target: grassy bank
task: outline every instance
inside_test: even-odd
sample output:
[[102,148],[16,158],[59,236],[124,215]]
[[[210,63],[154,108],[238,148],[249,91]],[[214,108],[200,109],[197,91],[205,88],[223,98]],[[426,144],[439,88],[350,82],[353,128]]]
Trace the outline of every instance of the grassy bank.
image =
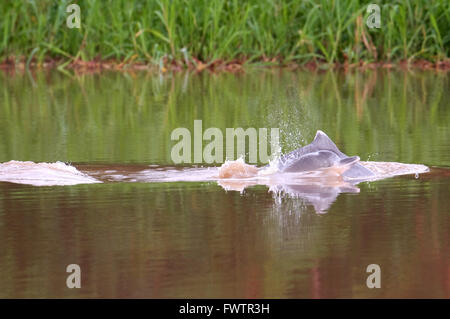
[[[288,0],[284,1],[251,0],[247,1],[227,0],[159,0],[149,1],[127,0],[87,0],[81,1],[21,0],[0,2],[0,61],[10,65],[18,63],[43,65],[50,60],[60,63],[95,61],[114,61],[158,66],[163,69],[168,66],[205,68],[216,65],[241,65],[245,63],[292,64],[327,63],[357,64],[362,61],[367,62],[429,61],[434,63],[448,59],[450,44],[450,2],[443,0],[390,1],[381,3],[381,29],[369,29],[365,22],[368,16],[367,5],[373,1]],[[66,7],[71,3],[78,3],[81,9],[81,29],[71,29],[66,26]]]

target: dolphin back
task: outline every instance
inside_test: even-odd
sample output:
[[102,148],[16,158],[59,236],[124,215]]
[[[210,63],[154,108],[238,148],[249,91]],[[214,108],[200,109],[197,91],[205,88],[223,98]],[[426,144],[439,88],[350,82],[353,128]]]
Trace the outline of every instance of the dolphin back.
[[340,151],[332,140],[323,132],[318,130],[312,143],[291,152],[281,157],[279,161],[279,170],[282,172],[290,172],[310,170],[337,165],[346,165],[351,166],[342,174],[346,177],[358,179],[357,178],[369,177],[374,175],[374,173],[359,163],[359,157],[350,157]]

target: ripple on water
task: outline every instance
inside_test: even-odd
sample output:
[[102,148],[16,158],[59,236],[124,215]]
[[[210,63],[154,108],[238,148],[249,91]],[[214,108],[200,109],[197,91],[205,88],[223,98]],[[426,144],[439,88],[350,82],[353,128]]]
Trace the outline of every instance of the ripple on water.
[[[185,167],[179,168],[150,165],[142,168],[124,165],[119,168],[106,166],[93,170],[87,170],[83,172],[83,166],[75,167],[61,162],[51,163],[42,163],[11,161],[0,164],[0,181],[38,186],[69,185],[99,183],[103,181],[114,182],[195,182],[219,180],[251,180],[253,184],[265,184],[269,181],[273,184],[283,184],[288,178],[290,184],[326,183],[329,187],[331,179],[335,180],[337,176],[327,176],[327,174],[313,174],[309,172],[303,172],[299,174],[281,174],[275,171],[268,172],[267,169],[259,169],[255,166],[247,164],[241,159],[234,161],[228,161],[220,167]],[[375,173],[375,177],[366,180],[377,180],[405,174],[421,174],[429,171],[428,167],[418,164],[407,164],[392,162],[360,162]]]

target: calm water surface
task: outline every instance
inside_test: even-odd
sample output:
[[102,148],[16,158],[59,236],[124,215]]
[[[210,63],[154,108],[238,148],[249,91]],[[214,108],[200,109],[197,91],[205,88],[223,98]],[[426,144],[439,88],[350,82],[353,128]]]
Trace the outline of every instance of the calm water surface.
[[[217,127],[224,131],[228,127],[280,128],[281,147],[284,153],[310,142],[318,129],[325,131],[346,154],[359,156],[364,160],[428,164],[432,171],[419,176],[409,175],[358,184],[359,193],[341,193],[325,214],[318,214],[303,198],[277,197],[264,186],[249,187],[242,192],[226,191],[215,182],[107,182],[100,184],[41,187],[0,182],[0,297],[128,297],[235,298],[450,297],[450,211],[449,207],[450,173],[450,84],[448,74],[429,72],[402,72],[326,73],[254,71],[243,75],[178,75],[161,77],[143,73],[87,75],[71,78],[56,72],[19,75],[0,73],[0,163],[12,160],[43,162],[63,161],[92,174],[99,168],[132,172],[148,169],[150,164],[167,169],[174,166],[170,154],[173,144],[169,136],[176,127],[193,128],[194,120],[202,119],[204,128]],[[82,271],[82,289],[66,288],[67,264],[79,264]],[[377,263],[381,268],[381,289],[368,289],[366,266]]]

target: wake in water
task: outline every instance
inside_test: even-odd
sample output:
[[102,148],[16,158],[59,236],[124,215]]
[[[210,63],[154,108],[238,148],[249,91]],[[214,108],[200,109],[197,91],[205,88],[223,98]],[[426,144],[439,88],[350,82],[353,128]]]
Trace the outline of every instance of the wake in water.
[[84,184],[99,183],[101,182],[79,171],[74,167],[61,162],[51,163],[36,163],[29,161],[13,161],[15,160],[4,163],[0,163],[0,181],[37,186],[57,186]]
[[[407,164],[392,162],[359,162],[363,167],[371,170],[374,174],[365,178],[354,178],[345,176],[344,171],[323,169],[292,173],[281,172],[273,165],[259,169],[255,175],[242,160],[239,160],[224,164],[219,170],[219,175],[233,176],[232,178],[222,179],[218,179],[218,184],[227,190],[244,191],[247,187],[255,185],[266,185],[274,195],[275,199],[279,200],[282,198],[294,198],[303,199],[307,204],[312,205],[317,213],[325,213],[336,199],[340,193],[359,193],[359,189],[356,185],[361,182],[374,181],[401,175],[419,174],[429,172],[428,166],[417,164]],[[252,172],[246,178],[242,178],[242,171],[248,171]],[[244,167],[238,168],[239,164]],[[238,175],[233,175],[235,171]]]
[[423,165],[388,162],[359,162],[376,174],[364,180],[357,180],[343,176],[338,172],[332,172],[324,170],[309,171],[294,173],[284,173],[279,171],[275,164],[260,168],[245,163],[241,158],[235,161],[228,161],[220,167],[191,168],[187,167],[166,167],[154,165],[79,165],[75,167],[61,162],[53,163],[40,163],[13,161],[0,164],[0,182],[7,182],[40,186],[55,186],[85,184],[123,182],[139,182],[143,183],[156,182],[216,182],[227,191],[236,191],[243,192],[246,188],[256,185],[265,185],[276,199],[285,198],[293,198],[302,199],[308,204],[312,205],[318,213],[326,212],[340,193],[359,193],[359,189],[356,185],[363,181],[373,181],[401,175],[426,173],[430,170]]
[[359,188],[355,186],[362,181],[373,181],[406,174],[418,174],[428,172],[428,167],[417,164],[407,164],[392,162],[360,162],[358,156],[350,157],[339,151],[334,143],[323,132],[318,131],[312,143],[287,154],[272,162],[268,166],[262,167],[246,164],[243,159],[232,161],[227,161],[220,167],[195,168],[177,167],[161,167],[156,165],[138,166],[91,166],[87,165],[75,167],[61,162],[51,163],[41,163],[12,161],[0,164],[0,181],[41,186],[69,185],[114,182],[196,182],[215,181],[226,190],[241,191],[250,186],[257,185],[265,185],[277,197],[301,198],[314,207],[317,212],[325,212],[336,199],[340,193],[359,193]]

